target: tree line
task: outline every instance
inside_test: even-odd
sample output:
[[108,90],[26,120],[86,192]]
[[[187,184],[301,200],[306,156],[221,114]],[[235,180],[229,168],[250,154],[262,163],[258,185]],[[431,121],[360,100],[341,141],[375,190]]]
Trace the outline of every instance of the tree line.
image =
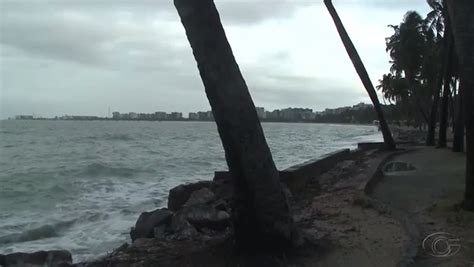
[[426,144],[431,146],[436,144],[435,134],[438,127],[437,146],[446,148],[448,126],[451,125],[454,133],[453,150],[459,152],[464,150],[463,93],[460,83],[460,64],[459,57],[454,48],[454,36],[448,12],[448,8],[444,0],[427,0],[431,10],[424,18],[415,11],[408,11],[399,25],[389,25],[395,33],[386,39],[386,49],[391,59],[391,70],[381,78],[376,88],[382,92],[384,98],[394,105],[402,113],[405,120],[417,125],[423,124],[428,126]]

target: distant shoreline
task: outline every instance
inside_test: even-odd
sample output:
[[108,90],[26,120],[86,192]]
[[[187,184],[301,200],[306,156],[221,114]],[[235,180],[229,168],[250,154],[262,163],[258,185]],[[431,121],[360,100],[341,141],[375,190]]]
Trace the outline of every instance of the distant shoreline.
[[[0,120],[1,121],[104,121],[117,122],[121,121],[134,122],[216,122],[213,120],[191,120],[187,119],[173,120],[142,120],[138,119],[130,120],[121,120],[105,118],[89,119],[63,119],[45,118],[41,118],[43,119],[37,118],[39,119],[4,119]],[[370,123],[366,123],[350,122],[351,123],[343,122],[326,122],[304,121],[284,121],[264,120],[260,120],[261,123],[290,123],[313,124],[326,124],[349,125],[373,126],[378,126]]]

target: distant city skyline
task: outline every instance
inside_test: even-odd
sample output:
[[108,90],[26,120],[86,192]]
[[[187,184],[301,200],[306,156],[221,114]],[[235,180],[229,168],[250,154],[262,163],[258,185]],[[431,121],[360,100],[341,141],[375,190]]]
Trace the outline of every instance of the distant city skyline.
[[[83,115],[85,114],[67,114],[48,116],[40,116],[33,114],[17,114],[14,116],[8,118],[11,119],[55,119],[72,119],[75,117],[81,117],[85,119],[105,118],[122,119],[145,119],[166,120],[170,119],[173,120],[186,119],[209,120],[214,118],[211,110],[199,111],[194,111],[187,113],[176,111],[167,112],[165,111],[143,112],[127,111],[129,112],[118,111],[116,110],[104,116],[91,114]],[[263,107],[256,107],[257,114],[261,119],[270,118],[273,116],[279,117],[275,113],[279,114],[279,112],[294,112],[302,114],[306,112],[306,115],[301,115],[305,118],[310,119],[315,117],[308,116],[307,114],[318,114],[330,112],[331,113],[337,112],[352,108],[355,109],[359,109],[373,106],[369,104],[360,101],[358,104],[334,108],[327,108],[321,111],[303,107],[290,107],[270,110]],[[292,116],[291,114],[287,115],[287,119]]]
[[[22,113],[14,114],[8,117],[4,118],[0,118],[1,119],[13,118],[18,115],[31,115],[38,118],[44,117],[45,118],[50,118],[58,116],[70,116],[74,115],[83,116],[113,117],[112,116],[114,112],[127,113],[148,113],[163,112],[167,113],[178,112],[184,115],[189,115],[189,113],[193,113],[205,111],[212,111],[209,105],[208,109],[196,110],[185,111],[172,109],[168,110],[157,108],[159,109],[150,109],[150,111],[124,110],[114,109],[110,107],[106,107],[103,112],[93,113],[85,111],[76,113],[60,112],[53,114],[45,115],[41,112],[26,113]],[[317,109],[309,107],[290,106],[275,108],[269,108],[261,106],[256,106],[256,108],[263,108],[267,111],[279,110],[291,108],[298,108],[311,109],[315,112],[321,112],[327,109],[334,109],[356,105],[362,103],[366,104],[366,102],[362,101],[357,103],[343,106],[325,107],[326,108]]]

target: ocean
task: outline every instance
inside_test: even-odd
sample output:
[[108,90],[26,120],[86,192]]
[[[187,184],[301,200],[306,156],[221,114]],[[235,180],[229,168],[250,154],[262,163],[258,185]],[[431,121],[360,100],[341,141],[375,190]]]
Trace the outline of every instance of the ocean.
[[[214,171],[227,169],[215,122],[87,121],[10,121],[0,121],[0,254],[24,251],[29,252],[40,250],[63,249],[71,251],[75,262],[94,258],[109,252],[114,248],[129,240],[129,231],[141,212],[166,206],[168,190],[181,183],[213,178]],[[312,159],[341,148],[355,148],[358,142],[369,141],[381,141],[382,137],[375,126],[296,123],[263,123],[263,128],[277,167],[281,169]]]

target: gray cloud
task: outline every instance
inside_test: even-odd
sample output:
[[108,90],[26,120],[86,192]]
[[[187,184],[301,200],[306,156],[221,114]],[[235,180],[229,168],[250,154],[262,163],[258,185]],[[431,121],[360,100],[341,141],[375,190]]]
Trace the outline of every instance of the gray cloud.
[[332,79],[320,79],[311,77],[283,75],[265,74],[260,74],[248,76],[249,87],[254,98],[259,102],[270,108],[290,107],[295,107],[295,104],[306,107],[312,108],[316,110],[320,110],[327,107],[335,107],[352,104],[359,101],[368,100],[365,91],[352,91],[350,85],[342,84],[336,80]]
[[105,29],[98,28],[97,25],[85,19],[79,20],[69,19],[59,14],[50,14],[47,16],[41,16],[35,15],[26,17],[15,14],[6,14],[2,19],[0,26],[1,35],[1,43],[18,48],[28,53],[55,59],[64,59],[93,64],[101,63],[102,59],[103,49],[100,47],[106,43],[111,36]]
[[[171,0],[0,0],[0,44],[1,70],[0,118],[22,113],[33,113],[45,116],[68,114],[91,114],[104,115],[109,105],[113,110],[146,112],[179,110],[184,112],[209,109],[208,104],[195,62],[182,27]],[[334,27],[322,5],[322,1],[295,0],[215,0],[217,6],[240,66],[256,104],[272,108],[280,108],[290,106],[305,106],[317,109],[353,104],[361,100],[368,101],[356,77],[338,38],[335,34]],[[401,19],[403,8],[413,1],[334,0],[334,4],[341,9],[344,21],[351,21],[345,15],[344,11],[355,9],[368,9],[361,14],[374,17],[374,23],[379,23],[384,30],[388,22],[374,15],[379,8],[384,9],[384,16],[397,7],[396,19]],[[371,56],[365,60],[369,68],[381,69],[389,58],[380,61],[380,57]],[[366,39],[355,40],[361,52],[367,51],[362,42]],[[383,46],[383,36],[379,34],[366,41],[380,40]],[[310,43],[291,40],[292,36],[296,38],[304,37]],[[359,36],[366,31],[366,24],[360,24]],[[307,26],[308,18],[314,23]],[[346,72],[339,75],[341,68]]]

